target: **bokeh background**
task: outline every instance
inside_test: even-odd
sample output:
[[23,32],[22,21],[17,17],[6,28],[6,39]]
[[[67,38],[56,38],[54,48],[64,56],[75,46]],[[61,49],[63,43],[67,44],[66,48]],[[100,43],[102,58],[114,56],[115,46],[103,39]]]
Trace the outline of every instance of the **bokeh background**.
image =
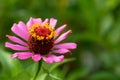
[[[39,74],[37,78],[37,80],[120,80],[120,0],[0,0],[0,80],[31,80],[31,78],[35,74],[37,66],[37,63],[32,62],[32,60],[21,61],[17,59],[10,59],[10,54],[11,54],[15,51],[5,48],[4,43],[9,40],[5,37],[6,34],[10,34],[15,35],[11,32],[11,28],[13,24],[13,23],[17,23],[20,21],[22,21],[26,23],[29,19],[31,17],[39,18],[39,17],[43,19],[52,17],[58,19],[57,27],[58,27],[64,24],[67,24],[68,26],[66,30],[70,29],[74,30],[73,31],[65,41],[76,42],[78,45],[77,49],[72,51],[72,55],[70,54],[66,55],[66,59],[61,63],[55,63],[51,65],[44,63],[44,67]],[[48,73],[49,70],[49,75]]]

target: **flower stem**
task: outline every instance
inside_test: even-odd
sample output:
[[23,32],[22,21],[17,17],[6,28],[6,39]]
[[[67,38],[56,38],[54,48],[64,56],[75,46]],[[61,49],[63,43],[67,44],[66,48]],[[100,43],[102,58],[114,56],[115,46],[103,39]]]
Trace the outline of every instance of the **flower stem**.
[[39,61],[38,64],[38,68],[35,74],[35,75],[32,80],[36,80],[36,78],[41,68],[42,62],[43,61]]

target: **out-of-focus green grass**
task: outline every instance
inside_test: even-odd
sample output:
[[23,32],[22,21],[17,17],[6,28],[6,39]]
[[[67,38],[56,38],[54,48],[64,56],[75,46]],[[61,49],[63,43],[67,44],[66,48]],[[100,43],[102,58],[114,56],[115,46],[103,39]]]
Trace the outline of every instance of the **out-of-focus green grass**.
[[[8,49],[4,48],[4,42],[9,40],[4,36],[7,34],[14,34],[11,32],[11,28],[13,24],[13,23],[17,23],[21,21],[27,22],[28,21],[30,17],[39,17],[43,19],[52,17],[58,19],[58,22],[57,27],[63,25],[61,24],[66,24],[68,25],[67,29],[73,29],[73,33],[64,41],[70,41],[75,42],[79,45],[78,46],[76,50],[72,51],[72,55],[75,59],[75,60],[71,62],[65,63],[52,71],[50,75],[45,76],[47,75],[40,76],[39,75],[38,80],[44,80],[44,77],[46,77],[45,80],[61,80],[74,80],[120,80],[120,0],[28,0],[0,0],[0,80],[21,80],[21,78],[23,78],[22,80],[29,80],[32,76],[35,71],[33,67],[32,68],[30,64],[35,67],[35,64],[32,62],[28,63],[27,61],[12,60],[11,61],[9,57],[12,52]],[[26,70],[25,71],[26,67],[31,69]],[[23,65],[26,63],[28,65]]]

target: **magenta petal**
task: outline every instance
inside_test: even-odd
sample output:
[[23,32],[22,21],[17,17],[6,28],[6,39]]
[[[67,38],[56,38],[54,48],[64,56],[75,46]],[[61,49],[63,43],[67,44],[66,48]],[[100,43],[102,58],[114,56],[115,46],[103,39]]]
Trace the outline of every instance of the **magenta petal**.
[[64,33],[59,37],[58,37],[56,41],[55,39],[55,44],[56,44],[67,38],[68,36],[72,31],[73,30],[68,30],[68,31]]
[[56,37],[65,29],[67,25],[66,24],[56,29]]
[[62,62],[64,58],[64,56],[63,55],[59,56],[56,56],[51,54],[50,57],[52,57],[53,61],[58,62]]
[[6,41],[5,46],[14,50],[30,50],[28,48],[20,45],[14,44],[12,44],[8,42],[7,43]]
[[[28,40],[29,36],[28,32],[25,27],[22,26],[21,27],[19,23],[19,27],[17,24],[14,24],[12,28],[11,28],[14,33],[19,36],[25,40]],[[21,23],[21,25],[22,25],[22,24]]]
[[26,46],[28,45],[25,43],[25,42],[18,38],[14,36],[6,35],[6,37],[7,37],[12,41],[19,44]]
[[42,57],[45,62],[51,64],[53,63],[53,60],[50,56],[46,57],[42,56],[44,57]]
[[50,25],[54,28],[55,28],[57,21],[56,19],[52,18],[50,20]]
[[60,49],[56,50],[51,51],[55,53],[64,54],[70,52],[69,50],[65,49]]
[[18,58],[22,60],[28,59],[29,58],[33,56],[33,53],[29,52],[17,52],[14,54],[17,54]]
[[60,48],[71,49],[75,49],[77,45],[76,43],[61,43],[63,44],[58,44],[53,47],[56,48]]
[[31,27],[34,23],[32,16],[27,23],[27,25],[26,23],[27,27]]
[[[23,32],[24,30],[27,34],[28,30],[28,29],[26,25],[21,21],[18,23],[18,28],[19,26],[22,30],[23,29]],[[23,27],[24,27],[25,28],[23,28]]]
[[43,22],[42,24],[48,23],[48,18],[46,18]]
[[33,18],[34,23],[38,23],[38,24],[42,23],[42,22],[41,18]]
[[32,60],[33,58],[34,62],[39,62],[37,61],[41,60],[41,58],[42,58],[40,54],[36,54],[32,56]]

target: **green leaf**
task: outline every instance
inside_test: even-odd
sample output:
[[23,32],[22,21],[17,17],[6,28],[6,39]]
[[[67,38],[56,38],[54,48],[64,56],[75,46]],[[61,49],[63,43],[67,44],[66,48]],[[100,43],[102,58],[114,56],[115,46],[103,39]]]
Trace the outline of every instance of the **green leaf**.
[[117,76],[115,74],[103,71],[99,72],[98,72],[92,75],[89,80],[119,80]]
[[111,27],[113,23],[113,19],[112,15],[107,15],[101,20],[100,33],[102,35],[104,35],[107,31],[108,33],[108,31]]
[[53,65],[49,68],[49,72],[53,71],[54,69],[63,64],[66,63],[70,62],[75,60],[75,58],[70,58],[63,60],[63,62],[59,63],[54,63],[54,65]]
[[17,61],[19,60],[13,59],[10,58],[10,53],[6,51],[3,51],[5,50],[0,48],[0,60],[2,71],[0,71],[1,75],[0,76],[8,77],[11,78],[16,75],[20,72],[21,72],[22,69],[23,71],[21,64]]
[[37,76],[37,80],[46,80],[46,78],[49,74],[52,78],[53,77],[59,80],[59,77],[55,76],[53,76],[53,73],[51,76],[51,72],[59,66],[65,63],[70,62],[75,60],[75,58],[67,58],[69,59],[64,59],[63,62],[59,63],[48,64],[47,65],[44,61],[43,66],[44,64],[43,68],[45,69],[41,70],[41,71],[38,77]]
[[79,68],[81,69],[77,69],[69,73],[68,77],[67,75],[67,80],[77,80],[86,76],[89,74],[90,70],[89,68]]
[[35,73],[36,69],[36,64],[34,63],[32,63],[34,62],[30,60],[22,61],[21,61],[17,59],[11,59],[10,56],[11,55],[10,52],[5,51],[3,48],[0,48],[0,70],[1,68],[0,75],[0,79],[5,80],[21,80],[22,77],[22,80],[28,80],[32,78]]

